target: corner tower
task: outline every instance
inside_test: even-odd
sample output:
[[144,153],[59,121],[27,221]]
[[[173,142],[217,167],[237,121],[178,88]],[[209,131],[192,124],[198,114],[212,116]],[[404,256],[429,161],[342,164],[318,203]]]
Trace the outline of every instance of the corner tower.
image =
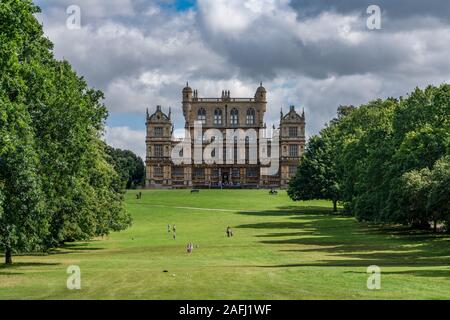
[[281,186],[286,187],[292,177],[296,174],[297,168],[304,151],[306,142],[305,131],[306,120],[304,110],[301,115],[295,111],[295,106],[291,106],[289,112],[285,115],[281,111],[280,128],[280,181]]
[[147,131],[147,136],[146,143],[147,147],[146,168],[146,186],[155,188],[170,187],[172,184],[172,176],[171,171],[172,165],[171,158],[172,140],[173,126],[171,120],[171,111],[168,115],[163,112],[161,106],[157,106],[155,113],[150,116],[147,110],[147,119],[146,123]]

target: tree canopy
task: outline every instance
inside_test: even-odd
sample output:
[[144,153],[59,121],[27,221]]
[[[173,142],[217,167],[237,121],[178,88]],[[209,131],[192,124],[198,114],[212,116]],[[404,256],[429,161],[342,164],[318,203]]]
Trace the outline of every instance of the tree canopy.
[[5,0],[0,3],[0,238],[0,249],[6,252],[6,262],[11,263],[11,253],[47,249],[67,241],[83,240],[121,230],[129,226],[132,220],[123,205],[123,191],[120,178],[107,159],[106,149],[101,139],[107,112],[106,108],[102,103],[103,96],[102,92],[89,88],[85,80],[75,73],[68,62],[55,60],[52,51],[52,43],[45,37],[41,26],[34,16],[40,10],[28,0]]
[[131,151],[127,150],[116,149],[107,145],[108,162],[111,163],[119,175],[124,186],[128,189],[137,187],[143,185],[145,177],[145,166],[143,160]]
[[[319,135],[310,139],[308,147],[299,166],[296,177],[291,181],[289,193],[294,200],[305,200],[313,198],[333,200],[334,195],[344,204],[345,208],[360,220],[401,223],[418,227],[429,227],[430,222],[442,221],[450,228],[450,214],[449,210],[450,196],[449,178],[450,154],[450,85],[445,84],[438,87],[430,86],[423,90],[418,88],[405,98],[396,99],[376,100],[358,107],[341,107],[338,111],[338,118],[333,120]],[[330,189],[322,186],[336,186],[335,193],[330,194]]]

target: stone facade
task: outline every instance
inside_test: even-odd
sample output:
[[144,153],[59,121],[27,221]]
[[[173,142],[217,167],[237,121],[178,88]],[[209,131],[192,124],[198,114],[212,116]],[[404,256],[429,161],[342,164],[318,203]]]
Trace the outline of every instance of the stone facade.
[[[172,151],[181,142],[173,138],[173,125],[171,117],[171,111],[166,115],[158,105],[155,113],[151,115],[147,112],[147,130],[146,187],[151,188],[171,188],[238,187],[246,188],[267,187],[286,187],[291,177],[295,174],[296,168],[304,151],[305,143],[305,113],[298,114],[293,106],[285,116],[281,111],[279,129],[279,169],[277,174],[265,175],[268,165],[262,163],[259,157],[260,153],[259,134],[257,137],[257,150],[249,150],[248,139],[254,139],[247,136],[245,142],[245,155],[237,153],[237,137],[228,137],[234,139],[234,155],[226,155],[227,140],[223,142],[223,156],[235,157],[232,162],[227,161],[208,163],[196,163],[190,159],[176,165],[172,160]],[[264,120],[267,104],[267,91],[261,84],[253,98],[232,98],[230,91],[223,91],[220,98],[199,98],[197,90],[193,90],[187,85],[182,92],[182,108],[185,121],[185,129],[190,133],[192,150],[194,154],[194,122],[201,122],[203,133],[210,129],[223,133],[224,141],[228,132],[240,129],[259,133],[261,129],[267,129]],[[251,151],[256,151],[257,162],[252,164],[248,159]],[[203,144],[203,151],[211,143],[211,139]],[[267,152],[271,153],[271,144],[269,143]],[[242,161],[242,155],[247,159]]]

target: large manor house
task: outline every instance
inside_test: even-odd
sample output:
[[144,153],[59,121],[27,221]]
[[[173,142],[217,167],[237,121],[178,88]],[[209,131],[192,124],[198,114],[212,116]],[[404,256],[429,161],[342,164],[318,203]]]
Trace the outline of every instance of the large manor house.
[[[248,160],[238,162],[237,155],[231,164],[227,161],[220,164],[190,161],[176,165],[172,159],[172,150],[181,142],[173,136],[174,129],[171,112],[165,114],[161,107],[157,106],[156,111],[152,114],[147,113],[146,125],[147,129],[146,188],[210,188],[223,187],[246,188],[262,188],[285,187],[293,176],[305,148],[305,113],[298,114],[292,105],[286,115],[281,111],[279,127],[274,129],[279,129],[279,141],[276,145],[279,149],[279,168],[275,174],[265,175],[264,167],[258,150],[256,163]],[[230,91],[223,91],[220,98],[200,98],[197,90],[192,90],[187,83],[182,92],[182,108],[185,120],[185,128],[190,134],[192,146],[194,145],[194,123],[201,123],[203,132],[209,129],[219,129],[226,138],[225,132],[230,129],[253,129],[257,132],[267,128],[264,120],[267,104],[267,90],[261,85],[257,90],[253,98],[232,98]],[[208,145],[204,143],[203,148]]]

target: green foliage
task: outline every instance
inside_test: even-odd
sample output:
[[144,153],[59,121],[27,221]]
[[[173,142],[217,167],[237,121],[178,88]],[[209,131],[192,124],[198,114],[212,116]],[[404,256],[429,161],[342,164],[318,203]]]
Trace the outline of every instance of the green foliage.
[[22,251],[37,250],[43,249],[44,244],[42,240],[47,234],[47,228],[48,216],[44,209],[43,197],[41,190],[41,178],[38,174],[38,159],[34,147],[34,143],[29,124],[30,120],[22,104],[14,104],[7,101],[2,91],[0,98],[0,153],[0,249],[5,250],[6,263],[11,263],[11,253]]
[[131,220],[123,205],[123,192],[117,174],[112,166],[106,161],[107,155],[100,138],[108,112],[102,103],[103,93],[89,88],[83,78],[78,77],[67,61],[55,61],[52,52],[52,44],[44,35],[41,26],[33,14],[40,10],[29,1],[8,0],[0,2],[0,210],[0,250],[25,251],[48,248],[69,241],[80,240],[107,234],[112,230],[121,230],[130,225]]
[[401,222],[406,222],[418,227],[429,226],[428,223],[429,216],[427,213],[427,204],[431,181],[430,171],[427,167],[419,171],[417,170],[410,171],[404,174],[400,179],[399,188],[396,192],[397,196],[396,199],[399,203],[399,208],[401,208],[396,214],[397,219]]
[[41,178],[38,172],[39,162],[32,127],[32,120],[27,111],[24,97],[26,89],[25,81],[20,76],[24,60],[30,55],[35,43],[33,39],[40,30],[40,26],[36,23],[32,13],[39,11],[27,1],[1,1],[0,6],[0,206],[0,250],[5,251],[5,263],[12,263],[11,256],[13,252],[32,250],[39,250],[44,244],[42,240],[47,233],[48,214],[45,212],[41,184]]
[[143,160],[131,151],[127,150],[116,149],[109,146],[107,146],[108,160],[113,166],[118,173],[121,179],[124,186],[128,189],[134,188],[137,186],[142,186],[145,176],[145,168]]
[[336,209],[336,203],[339,199],[339,189],[334,168],[333,157],[332,153],[331,140],[327,134],[328,128],[322,131],[321,136],[312,137],[299,165],[297,173],[290,182],[288,190],[288,194],[294,201],[303,201],[320,199],[331,200],[335,203],[335,211]]
[[[429,87],[424,90],[417,89],[406,98],[398,100],[390,98],[385,100],[377,100],[357,108],[349,107],[339,107],[338,118],[333,120],[328,128],[322,131],[318,137],[313,137],[299,167],[297,175],[292,181],[289,193],[294,200],[307,199],[311,197],[328,200],[330,196],[326,188],[318,187],[325,181],[323,172],[328,172],[335,180],[335,185],[339,187],[339,198],[352,213],[361,220],[384,222],[393,222],[416,226],[429,226],[429,221],[443,221],[449,226],[449,201],[450,188],[448,182],[449,174],[447,165],[450,146],[450,85],[443,85],[439,87]],[[332,155],[329,161],[313,161],[313,159],[322,159],[324,154]],[[318,141],[322,141],[321,148],[317,147]],[[299,189],[309,187],[308,191]],[[327,144],[323,141],[333,141]]]
[[431,180],[427,203],[427,211],[432,215],[435,220],[440,220],[445,222],[447,226],[450,226],[450,156],[446,156],[437,161],[430,175],[431,176]]

